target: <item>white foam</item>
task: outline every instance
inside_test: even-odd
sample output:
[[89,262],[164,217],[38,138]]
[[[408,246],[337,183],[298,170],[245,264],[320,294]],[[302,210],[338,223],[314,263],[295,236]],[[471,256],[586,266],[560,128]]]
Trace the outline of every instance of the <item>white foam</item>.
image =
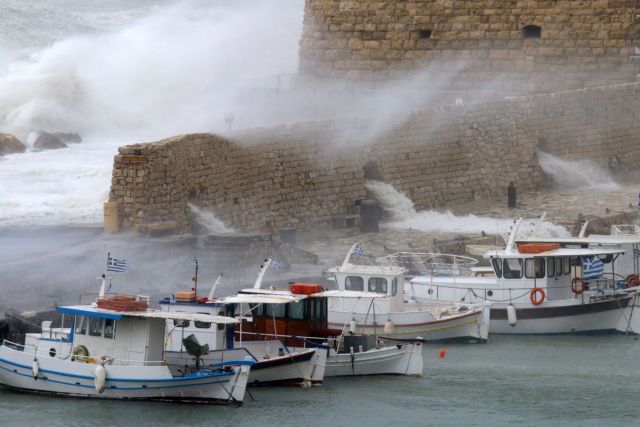
[[557,187],[563,189],[587,189],[600,191],[604,191],[618,189],[619,185],[614,181],[610,173],[606,171],[593,162],[588,160],[567,160],[539,151],[538,154],[539,160],[539,164],[545,174],[549,176]]
[[[476,233],[498,234],[505,235],[513,224],[513,219],[503,219],[471,215],[458,216],[449,211],[439,212],[431,210],[417,212],[413,203],[405,194],[395,189],[392,185],[378,181],[367,181],[366,187],[382,205],[383,209],[391,214],[391,220],[385,225],[392,228],[411,229],[427,232]],[[569,236],[568,232],[564,227],[555,225],[544,221],[538,229],[538,236]],[[536,226],[531,222],[526,222],[520,227],[519,234],[525,235],[530,234]]]
[[192,203],[188,203],[188,206],[193,215],[196,222],[207,230],[210,234],[231,233],[236,232],[233,228],[226,226],[223,221],[216,217],[215,213],[213,211],[200,208]]

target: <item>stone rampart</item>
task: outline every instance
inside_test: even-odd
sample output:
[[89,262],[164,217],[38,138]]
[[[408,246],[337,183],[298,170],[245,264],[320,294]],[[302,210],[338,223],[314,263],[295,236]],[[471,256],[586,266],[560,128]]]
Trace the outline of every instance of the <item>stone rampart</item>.
[[357,0],[306,0],[304,25],[300,53],[300,73],[317,77],[384,80],[403,76],[428,67],[432,73],[442,72],[455,77],[446,86],[456,89],[500,89],[514,93],[545,92],[632,81],[638,71],[635,47],[640,45],[640,3],[636,0],[568,0],[560,1],[538,0]]
[[489,197],[503,204],[507,185],[512,180],[521,191],[544,186],[545,178],[537,162],[538,148],[558,156],[591,159],[605,167],[620,169],[635,167],[640,160],[640,82],[528,97],[520,97],[482,104],[416,111],[409,116],[387,123],[379,117],[305,123],[246,131],[227,138],[209,134],[184,135],[152,143],[121,147],[115,156],[110,201],[117,203],[122,228],[129,229],[170,222],[175,231],[190,230],[188,202],[212,209],[227,224],[243,231],[273,231],[283,227],[311,228],[329,226],[333,218],[356,213],[355,200],[366,196],[363,167],[370,161],[376,162],[384,180],[407,194],[419,209]]

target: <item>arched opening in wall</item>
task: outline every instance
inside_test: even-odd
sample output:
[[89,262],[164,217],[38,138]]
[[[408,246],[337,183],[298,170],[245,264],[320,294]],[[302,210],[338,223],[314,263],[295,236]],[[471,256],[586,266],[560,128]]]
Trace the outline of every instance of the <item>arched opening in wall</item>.
[[422,40],[431,38],[432,34],[432,30],[430,29],[421,29],[418,31],[419,39],[421,39]]
[[540,26],[534,25],[527,25],[522,28],[522,37],[525,39],[534,39],[541,38],[541,32],[542,30]]

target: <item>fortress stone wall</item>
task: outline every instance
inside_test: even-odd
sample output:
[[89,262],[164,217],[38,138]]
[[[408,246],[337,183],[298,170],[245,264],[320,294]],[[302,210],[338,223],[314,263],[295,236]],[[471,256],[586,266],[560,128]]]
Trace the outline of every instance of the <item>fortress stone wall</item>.
[[188,202],[211,209],[229,225],[243,231],[274,231],[283,227],[329,227],[333,218],[358,213],[353,201],[366,196],[363,166],[370,161],[376,162],[384,180],[407,194],[420,209],[467,201],[482,197],[504,203],[506,187],[512,180],[521,191],[543,186],[546,180],[537,162],[537,150],[542,149],[554,155],[595,160],[598,164],[619,170],[637,167],[640,160],[640,83],[626,84],[541,95],[519,97],[481,104],[418,111],[402,120],[383,126],[380,119],[358,118],[327,122],[315,122],[246,131],[228,138],[209,134],[184,135],[152,143],[121,147],[115,159],[109,201],[117,203],[122,229],[142,228],[170,221],[177,232],[190,230]]
[[572,89],[588,86],[634,81],[639,69],[635,47],[640,45],[640,2],[632,0],[322,0],[306,0],[304,26],[300,52],[300,72],[305,75],[324,78],[385,79],[400,77],[428,67],[432,74],[443,73],[452,77],[446,86],[451,89],[498,89],[514,93],[539,92]]

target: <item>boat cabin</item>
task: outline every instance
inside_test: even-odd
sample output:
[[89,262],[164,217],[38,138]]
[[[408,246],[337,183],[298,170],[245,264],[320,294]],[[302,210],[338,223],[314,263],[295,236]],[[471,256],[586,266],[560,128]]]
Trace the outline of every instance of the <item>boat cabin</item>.
[[[405,276],[407,272],[406,268],[395,266],[380,266],[348,264],[328,270],[335,279],[338,289],[342,291],[350,291],[385,295],[387,298],[377,298],[374,307],[381,312],[394,312],[403,311],[405,294],[404,287]],[[372,298],[362,298],[355,301],[345,298],[331,298],[329,302],[331,311],[348,312],[366,312],[372,309]]]

